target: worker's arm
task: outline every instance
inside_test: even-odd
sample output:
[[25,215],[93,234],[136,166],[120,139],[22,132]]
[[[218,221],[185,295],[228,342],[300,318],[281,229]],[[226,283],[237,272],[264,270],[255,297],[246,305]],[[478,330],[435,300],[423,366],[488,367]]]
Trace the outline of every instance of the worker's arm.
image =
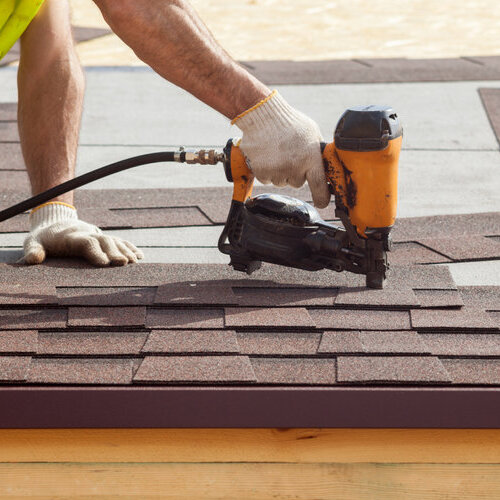
[[315,203],[319,206],[325,206],[329,200],[329,194],[324,177],[320,148],[321,135],[317,126],[314,122],[287,104],[282,97],[275,95],[268,99],[272,90],[250,74],[224,51],[187,1],[183,0],[94,0],[112,29],[138,56],[164,78],[186,90],[230,119],[234,119],[243,114],[235,123],[243,132],[241,147],[256,177],[263,182],[272,182],[279,185],[289,184],[298,187],[308,180]]

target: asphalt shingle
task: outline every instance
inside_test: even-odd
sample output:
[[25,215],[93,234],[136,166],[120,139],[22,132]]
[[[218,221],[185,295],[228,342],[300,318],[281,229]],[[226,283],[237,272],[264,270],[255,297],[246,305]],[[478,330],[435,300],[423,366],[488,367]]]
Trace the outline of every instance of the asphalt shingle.
[[146,327],[150,328],[167,329],[220,329],[224,327],[224,314],[223,309],[213,308],[187,308],[185,309],[163,308],[153,309],[149,309],[146,318]]
[[270,355],[293,356],[305,356],[314,355],[318,352],[318,348],[322,334],[310,332],[306,333],[292,332],[237,332],[237,338],[239,347],[241,354],[254,355]]
[[305,308],[225,308],[225,323],[227,327],[252,328],[256,328],[282,327],[295,328],[314,327],[314,323]]
[[142,349],[142,353],[239,353],[240,351],[235,332],[231,330],[153,330],[150,334],[145,344]]
[[331,385],[336,383],[336,364],[335,359],[289,358],[250,358],[258,383],[265,384],[294,385],[300,384],[309,385]]
[[133,364],[131,359],[99,359],[57,358],[53,359],[37,358],[32,361],[27,378],[27,383],[46,384],[104,384],[108,385],[123,384],[130,384],[132,380],[132,368]]
[[31,361],[31,357],[27,356],[10,356],[0,355],[0,383],[5,382],[13,383],[14,382],[22,382],[26,380],[26,375],[29,369]]
[[476,385],[480,384],[489,385],[500,385],[500,359],[443,359],[442,363],[449,374],[453,383],[455,384]]
[[75,355],[82,356],[131,355],[139,355],[148,335],[146,332],[84,332],[40,332],[38,335],[38,341],[37,354],[56,356],[62,355],[67,356]]
[[90,326],[97,327],[144,326],[146,313],[146,308],[141,306],[127,306],[125,307],[69,307],[68,312],[68,326],[75,327]]
[[155,356],[147,356],[142,363],[134,377],[134,382],[151,382],[190,383],[221,383],[254,382],[256,377],[247,356],[169,356],[165,357]]
[[318,328],[341,330],[406,330],[410,329],[410,319],[408,311],[364,310],[354,310],[310,309],[309,314]]
[[36,329],[59,328],[65,328],[67,323],[67,311],[64,309],[18,309],[10,308],[0,310],[0,329]]
[[450,377],[437,357],[422,356],[344,356],[337,359],[338,367],[337,372],[338,382],[349,383],[420,383],[424,384],[431,383],[450,383]]
[[474,307],[465,307],[458,310],[454,310],[450,309],[446,310],[429,309],[411,310],[411,319],[412,327],[419,330],[432,329],[438,330],[463,329],[497,330],[500,328],[488,314],[482,309]]

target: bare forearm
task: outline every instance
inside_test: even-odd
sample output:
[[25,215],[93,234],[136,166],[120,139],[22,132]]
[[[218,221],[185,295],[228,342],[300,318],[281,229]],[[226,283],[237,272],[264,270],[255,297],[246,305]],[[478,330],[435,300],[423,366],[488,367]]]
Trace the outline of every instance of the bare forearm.
[[229,118],[233,118],[268,95],[270,90],[234,61],[220,46],[187,1],[181,0],[94,0],[115,33],[145,62],[166,79],[184,89]]

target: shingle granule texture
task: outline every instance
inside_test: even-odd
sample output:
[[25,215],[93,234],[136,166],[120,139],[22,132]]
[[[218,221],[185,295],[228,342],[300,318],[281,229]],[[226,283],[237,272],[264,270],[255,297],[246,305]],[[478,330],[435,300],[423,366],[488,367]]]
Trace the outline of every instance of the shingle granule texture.
[[67,311],[64,309],[10,309],[0,309],[0,329],[14,329],[65,328],[67,321]]
[[393,308],[398,307],[404,308],[419,307],[420,303],[412,288],[401,288],[397,290],[380,290],[361,288],[343,287],[340,290],[334,302],[338,305],[368,306],[381,307],[389,306]]
[[318,288],[263,288],[235,287],[234,292],[237,297],[238,305],[243,306],[260,306],[264,307],[270,305],[278,307],[317,306],[333,306],[338,292],[337,288],[324,289]]
[[335,359],[316,359],[304,358],[300,359],[282,358],[252,358],[251,360],[258,382],[265,384],[275,384],[286,385],[284,384],[312,385],[335,384],[336,380],[335,363]]
[[416,289],[414,292],[419,302],[421,307],[426,308],[462,307],[465,304],[461,294],[458,290],[424,290]]
[[361,357],[345,356],[338,358],[338,363],[337,375],[339,383],[445,383],[450,382],[450,377],[437,357],[397,356],[367,356]]
[[159,286],[154,301],[156,304],[169,305],[237,305],[238,301],[233,291],[229,285],[224,286],[204,285],[180,285],[170,284]]
[[144,332],[84,332],[39,332],[38,339],[37,354],[48,355],[63,355],[68,356],[72,355],[87,356],[126,355],[137,355],[140,353],[148,334]]
[[174,382],[225,383],[248,382],[255,382],[255,376],[247,356],[169,356],[165,357],[155,356],[147,356],[142,363],[134,377],[134,381],[141,382]]
[[397,311],[351,310],[329,309],[310,309],[309,313],[318,328],[341,330],[405,330],[410,329],[410,321],[409,312],[405,311]]
[[296,356],[313,355],[317,354],[321,337],[320,333],[309,332],[305,333],[299,332],[238,332],[237,337],[239,347],[241,354],[256,355],[269,355]]
[[433,355],[462,357],[481,356],[485,357],[500,356],[500,334],[491,334],[487,333],[473,334],[469,333],[465,334],[460,334],[446,333],[444,334],[432,333],[430,334],[421,334],[421,336]]
[[442,362],[450,376],[453,384],[478,385],[482,384],[489,385],[500,385],[500,359],[443,359]]
[[0,330],[0,353],[15,353],[19,354],[24,353],[35,353],[37,350],[37,330]]
[[305,308],[225,308],[225,322],[227,327],[259,327],[263,328],[276,327],[287,327],[291,328],[304,327],[314,327],[314,323]]
[[215,308],[189,308],[183,309],[164,308],[160,309],[150,309],[147,314],[146,322],[146,326],[150,328],[167,329],[201,329],[212,328],[219,329],[224,328],[224,314],[223,309]]
[[445,330],[454,329],[470,329],[493,330],[499,330],[500,326],[493,321],[484,310],[474,307],[465,307],[459,310],[438,310],[434,309],[430,310],[411,310],[411,319],[412,327],[420,330],[427,329]]
[[149,305],[153,304],[156,291],[156,287],[57,287],[58,302],[62,305],[91,306],[126,306]]
[[87,326],[101,326],[105,327],[120,326],[144,326],[146,311],[146,307],[134,306],[128,306],[126,307],[69,307],[68,318],[68,326],[76,327]]
[[57,358],[51,359],[39,358],[32,361],[27,378],[28,383],[48,384],[130,384],[132,380],[132,369],[133,365],[131,359],[81,359],[75,358],[71,359]]
[[26,375],[31,363],[31,357],[27,356],[10,356],[0,355],[0,382],[20,382],[26,380]]
[[238,343],[235,332],[231,330],[153,330],[149,335],[148,339],[142,349],[143,353],[230,353],[240,353],[240,349]]

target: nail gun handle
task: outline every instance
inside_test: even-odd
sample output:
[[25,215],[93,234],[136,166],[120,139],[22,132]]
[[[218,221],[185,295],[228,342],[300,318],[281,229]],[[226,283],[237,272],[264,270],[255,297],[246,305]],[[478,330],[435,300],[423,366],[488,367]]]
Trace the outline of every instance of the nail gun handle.
[[232,200],[244,203],[251,195],[253,187],[254,176],[247,164],[244,156],[240,148],[234,144],[233,139],[230,139],[224,149],[225,158],[224,165],[227,180],[233,183],[233,195]]

